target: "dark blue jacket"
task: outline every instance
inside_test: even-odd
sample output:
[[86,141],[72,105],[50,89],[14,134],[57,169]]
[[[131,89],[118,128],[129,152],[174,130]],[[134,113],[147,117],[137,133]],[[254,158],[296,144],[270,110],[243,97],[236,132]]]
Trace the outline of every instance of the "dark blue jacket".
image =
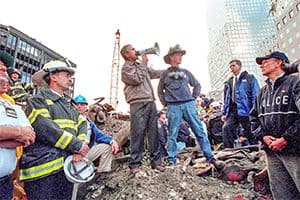
[[101,143],[110,144],[112,140],[112,137],[107,135],[100,130],[95,124],[94,122],[90,121],[91,134],[90,139],[89,147],[91,147],[96,143],[94,142],[99,143]]
[[[184,102],[193,101],[199,96],[201,88],[200,84],[197,80],[192,74],[192,73],[185,69],[178,67],[170,67],[162,73],[160,79],[158,87],[158,96],[163,106],[170,104],[182,103]],[[193,92],[191,94],[190,86],[194,87],[193,88]]]
[[[298,76],[290,75],[285,75],[276,79],[274,86],[272,87],[270,81],[266,81],[267,83],[260,91],[258,95],[254,106],[250,113],[250,117],[252,134],[259,140],[263,140],[263,136],[269,135],[273,136],[277,138],[283,137],[288,143],[285,149],[276,153],[285,154],[293,154],[300,155],[300,85],[300,81]],[[271,151],[269,148],[265,149]]]
[[[236,96],[237,110],[238,116],[248,116],[250,111],[254,104],[257,95],[260,88],[257,79],[252,75],[248,74],[248,73],[249,72],[246,71],[242,72],[239,78],[237,83],[235,92]],[[233,77],[232,77],[227,81],[225,82],[224,91],[224,100],[223,115],[224,115],[228,116],[231,103],[232,99],[231,97],[232,95],[232,91]]]

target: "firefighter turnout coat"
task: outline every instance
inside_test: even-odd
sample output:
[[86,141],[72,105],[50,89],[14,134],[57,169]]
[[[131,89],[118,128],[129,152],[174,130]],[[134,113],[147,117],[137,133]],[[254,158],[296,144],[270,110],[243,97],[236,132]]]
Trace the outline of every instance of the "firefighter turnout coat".
[[28,104],[25,112],[30,122],[36,133],[36,139],[35,143],[24,149],[24,154],[22,158],[20,174],[20,180],[25,181],[37,179],[56,173],[63,170],[64,160],[67,156],[79,152],[82,147],[84,141],[86,141],[87,123],[84,117],[78,113],[77,109],[73,100],[62,97],[52,91],[48,88],[40,88],[38,93],[28,101]]

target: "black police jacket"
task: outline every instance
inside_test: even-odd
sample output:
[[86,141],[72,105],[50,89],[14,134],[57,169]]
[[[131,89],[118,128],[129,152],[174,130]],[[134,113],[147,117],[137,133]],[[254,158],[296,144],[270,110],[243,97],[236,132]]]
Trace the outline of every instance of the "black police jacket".
[[257,140],[262,140],[263,136],[270,135],[278,138],[283,137],[288,143],[285,149],[279,153],[289,154],[294,153],[300,156],[300,116],[299,112],[300,108],[300,81],[299,76],[291,75],[284,74],[284,75],[276,79],[273,87],[269,80],[266,81],[267,84],[260,90],[256,100],[255,104],[250,113],[251,127],[252,132]]

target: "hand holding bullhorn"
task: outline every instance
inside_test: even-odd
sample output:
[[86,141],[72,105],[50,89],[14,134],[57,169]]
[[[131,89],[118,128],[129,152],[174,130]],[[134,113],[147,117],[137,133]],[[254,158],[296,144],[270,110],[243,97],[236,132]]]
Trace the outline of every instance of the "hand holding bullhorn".
[[157,42],[155,42],[154,46],[150,48],[145,49],[137,51],[136,50],[136,55],[139,56],[141,56],[149,54],[154,54],[158,56],[159,56],[160,52],[160,50],[159,46]]

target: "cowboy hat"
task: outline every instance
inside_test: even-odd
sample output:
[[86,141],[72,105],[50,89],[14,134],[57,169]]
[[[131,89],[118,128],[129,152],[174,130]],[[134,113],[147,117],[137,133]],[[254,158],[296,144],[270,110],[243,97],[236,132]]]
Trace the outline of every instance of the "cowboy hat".
[[186,53],[186,51],[181,49],[180,45],[178,44],[177,43],[174,47],[170,47],[167,55],[164,56],[164,60],[166,64],[170,64],[170,56],[171,56],[176,53],[182,53],[180,54],[185,55]]
[[61,71],[66,71],[72,74],[76,73],[75,72],[75,70],[67,65],[65,62],[57,60],[53,60],[45,64],[44,65],[42,69],[35,73],[32,77],[32,81],[35,86],[47,86],[47,84],[45,80],[44,79],[45,76],[50,73],[53,73]]

